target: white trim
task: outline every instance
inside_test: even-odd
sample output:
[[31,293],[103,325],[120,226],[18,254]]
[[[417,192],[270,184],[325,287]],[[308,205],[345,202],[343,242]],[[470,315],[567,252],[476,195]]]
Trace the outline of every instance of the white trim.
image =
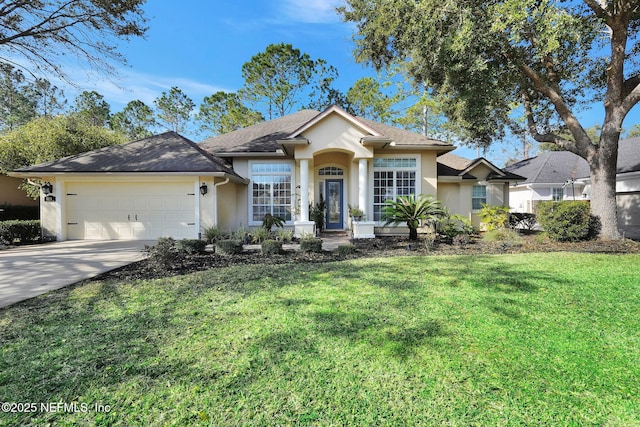
[[200,193],[200,180],[196,179],[194,182],[194,195],[195,193],[194,202],[194,224],[195,222],[194,230],[194,234],[193,239],[197,239],[201,237],[199,236],[202,224],[201,225],[200,205],[200,201],[201,197],[203,197]]
[[[285,222],[285,225],[291,226],[294,225],[295,219],[293,212],[294,205],[296,201],[295,196],[297,184],[296,183],[296,162],[293,160],[284,160],[274,159],[270,160],[264,159],[266,160],[250,160],[247,162],[248,166],[248,172],[249,178],[247,195],[248,195],[247,205],[248,213],[248,226],[258,226],[262,225],[262,221],[253,221],[253,178],[254,174],[251,167],[255,164],[287,164],[291,166],[291,195],[290,206],[292,211],[291,220]],[[260,173],[256,173],[258,176]]]
[[[367,209],[368,213],[368,219],[375,222],[377,226],[381,226],[383,222],[374,220],[375,194],[374,196],[375,184],[374,175],[376,171],[391,171],[395,172],[402,171],[415,171],[415,190],[416,196],[422,193],[422,182],[423,178],[422,171],[422,156],[420,153],[416,154],[403,155],[399,153],[387,153],[376,155],[371,161],[371,165],[368,169],[369,179],[369,203],[368,201],[369,208]],[[375,168],[375,160],[379,158],[396,159],[413,159],[417,162],[415,168],[399,168],[395,167],[379,168]]]

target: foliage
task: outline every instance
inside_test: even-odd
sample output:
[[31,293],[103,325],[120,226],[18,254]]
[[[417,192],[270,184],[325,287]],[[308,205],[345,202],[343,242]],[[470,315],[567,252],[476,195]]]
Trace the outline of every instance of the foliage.
[[29,206],[13,205],[5,204],[0,206],[0,221],[15,220],[34,220],[39,219],[40,211],[39,206]]
[[247,244],[250,240],[250,234],[249,230],[244,227],[240,227],[232,233],[231,234],[231,239],[236,240],[240,240],[243,244]]
[[384,226],[391,224],[395,226],[402,223],[406,224],[409,229],[409,236],[410,240],[417,240],[417,229],[422,222],[428,225],[434,225],[438,219],[446,215],[446,211],[441,206],[440,202],[430,195],[421,194],[417,198],[413,195],[399,197],[395,200],[387,200],[383,210],[382,220],[385,221]]
[[39,220],[10,220],[8,221],[0,221],[0,244],[10,245],[16,242],[25,243],[41,240],[41,226]]
[[220,91],[204,98],[199,107],[199,111],[196,115],[196,119],[201,123],[200,130],[208,136],[214,136],[223,134],[262,122],[264,118],[260,113],[245,106],[237,93],[232,93]]
[[[292,111],[296,105],[300,105],[301,97],[305,90],[308,91],[316,78],[325,78],[321,74],[327,71],[326,63],[323,59],[314,60],[307,54],[295,48],[290,44],[281,43],[268,45],[266,50],[255,55],[242,66],[242,75],[244,79],[244,85],[240,92],[241,97],[253,105],[263,105],[267,120],[283,116]],[[329,72],[336,73],[332,66]]]
[[261,245],[261,253],[264,255],[278,255],[283,253],[283,242],[275,240],[264,240]]
[[322,199],[317,203],[311,207],[309,213],[309,220],[315,222],[316,228],[320,233],[324,230],[325,222],[326,205],[325,201]]
[[[0,173],[6,173],[19,168],[54,160],[67,156],[126,142],[126,138],[121,134],[113,132],[101,127],[92,126],[75,116],[40,117],[13,131],[0,135]],[[39,195],[35,187],[28,185],[23,187],[28,194],[35,198]]]
[[252,239],[251,239],[253,243],[260,243],[266,240],[272,239],[271,238],[271,231],[270,231],[263,227],[256,229],[252,232]]
[[96,1],[83,0],[65,1],[58,0],[36,1],[11,0],[3,2],[3,6],[0,10],[0,24],[3,30],[0,34],[0,45],[5,53],[1,62],[25,63],[24,67],[32,74],[52,74],[67,80],[63,65],[69,56],[76,57],[93,68],[110,74],[114,74],[113,61],[124,62],[124,57],[117,52],[115,44],[117,39],[123,40],[144,36],[146,20],[142,6],[146,0]]
[[243,252],[243,244],[241,240],[233,239],[226,239],[224,240],[220,240],[215,243],[216,253],[227,255],[235,255],[239,254]]
[[109,123],[110,117],[110,105],[104,100],[104,96],[95,91],[84,91],[76,97],[73,110],[77,116],[88,123],[89,125],[97,127],[105,127]]
[[263,217],[262,228],[263,228],[269,232],[271,232],[273,226],[280,228],[284,227],[285,221],[282,217],[276,216],[271,215],[273,214],[268,213]]
[[206,245],[206,241],[198,239],[183,239],[178,241],[176,245],[177,249],[182,252],[186,253],[187,255],[200,254],[205,253]]
[[354,207],[350,205],[348,207],[349,215],[350,217],[361,218],[365,215],[364,214],[363,210],[357,207]]
[[501,242],[507,244],[514,245],[518,245],[522,244],[523,238],[519,235],[517,231],[509,228],[494,228],[484,233],[482,237],[484,241],[491,242]]
[[154,104],[156,108],[157,117],[160,123],[168,129],[178,133],[184,132],[191,118],[191,113],[196,106],[193,102],[180,88],[173,86],[169,92],[163,91],[160,97],[154,100]]
[[483,204],[481,210],[479,211],[479,215],[482,221],[485,225],[487,231],[502,228],[506,228],[509,224],[509,206],[493,205]]
[[277,230],[276,233],[276,237],[280,240],[284,242],[290,242],[293,240],[294,234],[293,230],[287,230],[281,229],[283,230]]
[[145,251],[148,255],[148,260],[151,265],[157,269],[162,270],[170,270],[180,266],[183,263],[186,253],[177,247],[175,239],[171,237],[159,237],[154,245],[151,246],[145,245]]
[[517,228],[525,232],[529,233],[533,231],[537,223],[537,219],[535,214],[531,213],[520,213],[514,212],[510,214],[509,219],[509,223],[512,228]]
[[203,230],[203,234],[207,243],[214,243],[224,237],[224,233],[223,232],[220,228],[213,226],[209,227],[208,227]]
[[363,77],[355,82],[353,86],[347,91],[346,97],[349,107],[354,115],[377,121],[384,123],[391,124],[392,117],[397,113],[391,109],[397,99],[384,93],[380,84],[377,80],[372,77]]
[[346,244],[342,245],[337,246],[337,252],[340,257],[345,257],[349,255],[353,254],[357,252],[357,249],[355,245],[351,244]]
[[538,202],[537,209],[537,217],[540,224],[544,229],[552,240],[561,241],[577,241],[586,240],[596,237],[598,233],[598,227],[596,219],[590,213],[589,202],[583,201],[561,201],[557,202],[547,201]]
[[148,106],[139,100],[132,100],[122,110],[112,115],[110,119],[110,124],[111,128],[128,136],[129,140],[137,140],[152,136],[152,130],[157,124],[155,119],[153,110]]
[[[382,69],[402,63],[416,84],[427,83],[443,98],[443,109],[449,121],[465,132],[458,137],[473,145],[484,147],[506,136],[505,130],[523,115],[527,130],[537,142],[555,144],[590,160],[593,214],[601,218],[604,235],[618,239],[615,193],[616,155],[624,120],[640,100],[639,63],[636,59],[640,46],[638,28],[640,17],[632,1],[600,2],[594,1],[570,2],[514,0],[449,2],[394,0],[349,0],[339,10],[345,20],[355,24],[356,58]],[[581,106],[594,100],[602,100],[604,104],[602,128],[597,140],[593,140],[577,117]],[[561,135],[566,130],[571,134],[571,139]]]
[[322,239],[313,237],[311,238],[304,238],[300,240],[300,250],[303,252],[307,252],[322,253]]
[[443,240],[449,243],[453,243],[454,239],[460,236],[468,236],[476,232],[469,218],[463,216],[459,214],[452,215],[448,213],[437,221],[436,226],[437,233],[443,238]]

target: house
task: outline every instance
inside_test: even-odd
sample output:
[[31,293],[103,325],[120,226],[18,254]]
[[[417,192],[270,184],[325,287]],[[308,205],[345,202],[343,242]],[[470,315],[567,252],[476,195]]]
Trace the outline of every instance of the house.
[[[513,211],[535,213],[536,203],[541,200],[589,200],[591,190],[588,163],[581,156],[565,151],[544,152],[536,157],[518,162],[505,168],[506,172],[515,173],[527,179],[510,187],[510,206]],[[616,191],[619,228],[626,237],[640,238],[640,137],[621,140],[619,144],[616,181]]]
[[19,187],[23,180],[18,178],[12,177],[6,175],[0,174],[0,207],[7,205],[22,206],[37,206],[39,201],[28,197],[25,191],[19,188]]
[[477,221],[474,212],[483,202],[508,204],[508,186],[516,178],[483,159],[469,161],[449,154],[455,147],[448,143],[351,115],[335,105],[322,112],[305,110],[209,139],[197,145],[172,131],[119,146],[109,147],[14,171],[12,175],[19,177],[36,177],[51,183],[51,194],[42,194],[42,219],[45,232],[59,240],[74,239],[154,239],[158,237],[195,238],[209,225],[231,230],[243,227],[259,227],[266,213],[282,217],[297,235],[314,232],[314,223],[308,220],[310,206],[323,200],[326,204],[326,229],[343,230],[351,227],[347,206],[360,207],[365,213],[365,220],[357,224],[356,237],[372,237],[377,234],[396,233],[396,229],[382,227],[382,209],[386,200],[404,195],[427,193],[440,198],[451,212],[464,215]]

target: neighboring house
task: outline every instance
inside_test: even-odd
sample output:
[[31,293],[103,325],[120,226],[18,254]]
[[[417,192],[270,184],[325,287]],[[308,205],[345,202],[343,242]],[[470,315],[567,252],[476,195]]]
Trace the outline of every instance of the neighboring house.
[[382,228],[381,213],[386,200],[409,194],[430,194],[440,198],[451,212],[475,218],[472,211],[484,202],[508,204],[508,185],[517,177],[506,173],[483,159],[469,161],[446,153],[456,148],[450,144],[351,115],[334,105],[323,112],[306,110],[206,140],[198,145],[172,132],[125,144],[102,149],[15,171],[12,175],[22,177],[37,177],[53,184],[53,193],[42,197],[42,219],[46,232],[60,240],[73,239],[154,239],[158,237],[195,238],[207,227],[216,226],[226,230],[260,226],[266,213],[282,217],[296,233],[313,232],[314,223],[308,220],[310,206],[324,200],[327,206],[326,229],[343,230],[349,228],[348,206],[360,207],[366,214],[361,237],[372,237],[376,234],[397,232],[396,228]]
[[[516,163],[505,168],[506,171],[522,175],[528,179],[510,187],[510,206],[513,211],[535,213],[535,204],[541,200],[589,200],[591,192],[588,163],[578,155],[564,151],[544,152],[539,156]],[[619,141],[617,166],[616,187],[619,229],[628,237],[640,239],[640,138],[631,138]]]
[[20,206],[37,206],[39,202],[27,196],[27,193],[19,187],[23,180],[18,178],[8,176],[0,174],[0,208],[7,205]]

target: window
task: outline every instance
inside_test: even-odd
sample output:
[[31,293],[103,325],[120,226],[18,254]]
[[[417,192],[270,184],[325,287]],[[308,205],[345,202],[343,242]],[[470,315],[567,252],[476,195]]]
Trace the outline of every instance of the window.
[[552,200],[555,201],[562,201],[564,197],[564,189],[560,187],[558,188],[552,188]]
[[472,210],[478,210],[482,209],[483,205],[487,203],[487,198],[486,185],[474,185],[472,192]]
[[417,158],[375,158],[373,162],[373,175],[374,179],[373,190],[373,219],[378,222],[382,221],[383,208],[387,200],[393,200],[400,196],[415,195],[417,191],[416,187],[417,165]]
[[323,168],[322,168],[318,171],[318,175],[323,176],[343,176],[344,173],[342,168],[336,167],[325,167]]
[[251,165],[251,178],[252,184],[250,220],[254,223],[261,223],[265,215],[268,213],[274,216],[278,216],[288,221],[292,220],[291,210],[292,188],[292,165],[287,163],[255,163]]

